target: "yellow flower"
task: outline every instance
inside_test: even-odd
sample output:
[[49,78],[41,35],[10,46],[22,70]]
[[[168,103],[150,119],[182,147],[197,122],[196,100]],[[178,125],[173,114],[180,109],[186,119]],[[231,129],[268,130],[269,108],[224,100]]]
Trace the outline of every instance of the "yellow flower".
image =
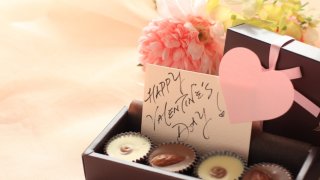
[[207,11],[212,12],[220,3],[220,1],[218,0],[208,0],[207,5]]
[[[301,0],[208,0],[207,9],[210,16],[214,21],[218,21],[225,25],[225,29],[230,27],[241,23],[245,23],[250,24],[255,26],[273,31],[281,34],[285,34],[293,37],[299,40],[312,44],[318,39],[318,33],[313,29],[318,25],[319,21],[318,19],[314,19],[304,14],[303,11],[307,3],[303,4],[302,5]],[[241,11],[236,11],[231,7],[235,5],[240,6]]]

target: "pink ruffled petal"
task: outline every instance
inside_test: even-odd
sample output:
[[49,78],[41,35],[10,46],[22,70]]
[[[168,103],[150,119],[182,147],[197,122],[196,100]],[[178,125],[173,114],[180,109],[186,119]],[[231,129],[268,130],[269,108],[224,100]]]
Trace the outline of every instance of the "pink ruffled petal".
[[185,53],[184,52],[182,48],[178,48],[180,49],[176,49],[173,53],[173,61],[179,61],[183,59]]
[[204,50],[204,46],[195,42],[195,40],[194,40],[192,41],[191,41],[188,47],[188,52],[191,56],[193,60],[200,60],[200,58],[202,55]]
[[165,48],[162,53],[162,60],[165,61],[169,59],[170,57],[170,49],[166,48]]
[[208,73],[210,72],[212,68],[211,69],[212,63],[210,57],[206,54],[208,53],[203,53],[203,55],[201,59],[200,72],[204,73]]
[[173,35],[168,35],[164,36],[162,40],[163,40],[164,44],[167,48],[176,48],[180,46],[180,42],[173,37],[171,36]]
[[149,48],[151,55],[156,57],[160,57],[162,56],[162,52],[164,47],[163,46],[160,42],[152,42],[151,44],[150,42]]

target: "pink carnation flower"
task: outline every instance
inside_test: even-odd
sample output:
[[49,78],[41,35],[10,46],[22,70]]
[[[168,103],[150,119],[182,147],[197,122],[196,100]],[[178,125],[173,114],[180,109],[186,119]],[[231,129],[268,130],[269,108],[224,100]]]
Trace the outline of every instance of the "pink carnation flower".
[[160,65],[193,71],[212,74],[218,74],[218,69],[220,61],[222,57],[222,51],[223,47],[216,42],[210,28],[212,24],[208,21],[200,17],[190,17],[187,22],[169,19],[153,20],[148,26],[144,28],[143,35],[140,40],[139,52],[142,55],[140,61],[143,66],[147,63]]

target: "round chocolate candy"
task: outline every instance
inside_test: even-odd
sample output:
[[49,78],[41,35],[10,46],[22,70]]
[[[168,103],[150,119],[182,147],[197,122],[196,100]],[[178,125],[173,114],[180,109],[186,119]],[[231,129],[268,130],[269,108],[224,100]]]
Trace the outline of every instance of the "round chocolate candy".
[[198,163],[195,169],[195,174],[202,179],[209,180],[230,180],[239,179],[244,171],[244,170],[246,166],[246,162],[240,156],[235,153],[227,151],[216,151],[218,152],[214,152],[204,155]]
[[154,167],[173,172],[181,172],[185,171],[194,165],[196,158],[196,154],[195,150],[191,146],[181,143],[164,143],[166,144],[162,144],[155,148],[151,151],[148,160],[149,164]]
[[110,156],[113,157],[129,161],[138,162],[139,162],[146,158],[147,155],[150,151],[152,147],[152,144],[149,138],[139,133],[133,132],[125,132],[127,133],[122,133],[115,136],[109,140],[105,146],[105,153]]

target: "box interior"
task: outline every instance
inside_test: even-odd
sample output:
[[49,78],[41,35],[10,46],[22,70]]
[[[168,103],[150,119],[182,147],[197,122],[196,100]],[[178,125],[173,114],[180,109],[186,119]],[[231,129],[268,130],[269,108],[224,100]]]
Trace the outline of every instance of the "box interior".
[[[267,133],[260,133],[252,137],[250,148],[250,154],[248,162],[249,166],[255,163],[265,162],[269,162],[279,164],[285,167],[290,170],[294,177],[305,177],[309,168],[311,165],[309,161],[314,161],[315,155],[311,153],[312,146],[310,144],[274,135]],[[105,144],[109,139],[115,135],[120,133],[129,131],[140,132],[141,123],[142,107],[142,102],[138,101],[131,102],[129,109],[125,113],[121,114],[112,121],[105,129],[98,139],[94,141],[96,143],[92,147],[94,152],[103,155],[101,156],[106,156],[103,149]],[[192,172],[187,172],[186,175],[190,176]],[[135,163],[128,162],[127,165],[133,164]],[[112,161],[112,158],[107,158]],[[167,176],[169,174],[166,172]]]

